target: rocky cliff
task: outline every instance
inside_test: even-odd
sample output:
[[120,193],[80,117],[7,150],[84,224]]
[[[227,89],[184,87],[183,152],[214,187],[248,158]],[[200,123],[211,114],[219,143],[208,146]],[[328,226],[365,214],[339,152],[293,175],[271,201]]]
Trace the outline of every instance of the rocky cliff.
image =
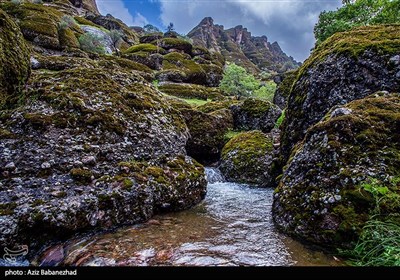
[[291,69],[297,68],[299,65],[293,58],[286,55],[281,49],[277,42],[270,43],[266,36],[255,37],[245,28],[241,25],[225,30],[223,26],[215,24],[212,18],[208,17],[202,20],[199,25],[192,29],[188,34],[195,44],[208,49],[212,52],[220,53],[228,60],[244,67],[251,72],[256,73],[262,70],[268,70],[280,72],[284,72]]

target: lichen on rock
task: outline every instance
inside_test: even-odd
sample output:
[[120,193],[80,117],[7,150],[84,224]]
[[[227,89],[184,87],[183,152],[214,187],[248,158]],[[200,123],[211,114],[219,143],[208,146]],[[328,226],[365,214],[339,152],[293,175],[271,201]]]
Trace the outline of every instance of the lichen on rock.
[[[366,98],[353,101],[346,105],[339,105],[331,109],[323,119],[309,129],[303,141],[295,147],[275,194],[273,209],[274,219],[279,228],[288,233],[297,237],[329,247],[334,246],[347,246],[357,239],[365,223],[369,218],[375,205],[371,195],[359,186],[372,177],[385,183],[392,178],[400,176],[400,94],[378,93]],[[399,209],[391,207],[383,207],[381,215],[396,213]],[[399,193],[399,185],[392,190]]]
[[252,131],[248,132],[244,132],[234,137],[226,144],[222,150],[220,169],[226,179],[230,181],[261,186],[272,186],[274,181],[272,169],[274,154],[273,140],[272,137],[259,131]]

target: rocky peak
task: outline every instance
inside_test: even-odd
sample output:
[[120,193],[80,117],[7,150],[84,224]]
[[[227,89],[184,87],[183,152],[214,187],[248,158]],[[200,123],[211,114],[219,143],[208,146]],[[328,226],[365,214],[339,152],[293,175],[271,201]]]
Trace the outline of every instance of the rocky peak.
[[214,24],[214,20],[210,17],[206,17],[194,28],[187,35],[193,40],[194,44],[208,49],[212,52],[217,52],[223,55],[227,61],[233,62],[246,68],[249,72],[256,73],[265,70],[284,72],[288,70],[297,68],[299,65],[293,58],[286,55],[281,49],[278,43],[269,43],[266,36],[257,37],[253,37],[250,31],[245,27],[241,25],[225,30],[222,25]]

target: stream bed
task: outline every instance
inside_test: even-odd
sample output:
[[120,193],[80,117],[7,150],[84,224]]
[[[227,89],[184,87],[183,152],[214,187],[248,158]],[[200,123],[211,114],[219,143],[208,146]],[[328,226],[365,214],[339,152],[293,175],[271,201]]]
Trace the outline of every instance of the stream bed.
[[224,182],[217,169],[207,168],[207,175],[209,183],[206,199],[199,205],[189,210],[177,213],[172,213],[156,216],[146,223],[119,229],[111,233],[105,233],[72,239],[61,246],[55,246],[43,254],[41,258],[37,259],[37,264],[51,265],[55,255],[61,255],[63,260],[56,264],[86,266],[141,266],[150,265],[173,266],[289,266],[295,265],[306,266],[312,265],[335,266],[342,264],[332,257],[319,251],[309,249],[292,239],[280,233],[275,229],[271,215],[271,209],[273,197],[273,189],[251,187],[246,185]]

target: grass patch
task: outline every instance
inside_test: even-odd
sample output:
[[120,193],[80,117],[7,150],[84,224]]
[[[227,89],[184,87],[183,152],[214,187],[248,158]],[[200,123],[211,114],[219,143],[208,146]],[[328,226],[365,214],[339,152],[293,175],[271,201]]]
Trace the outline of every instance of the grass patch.
[[280,116],[277,120],[275,124],[275,128],[280,128],[280,127],[282,124],[285,118],[285,110],[283,110]]

